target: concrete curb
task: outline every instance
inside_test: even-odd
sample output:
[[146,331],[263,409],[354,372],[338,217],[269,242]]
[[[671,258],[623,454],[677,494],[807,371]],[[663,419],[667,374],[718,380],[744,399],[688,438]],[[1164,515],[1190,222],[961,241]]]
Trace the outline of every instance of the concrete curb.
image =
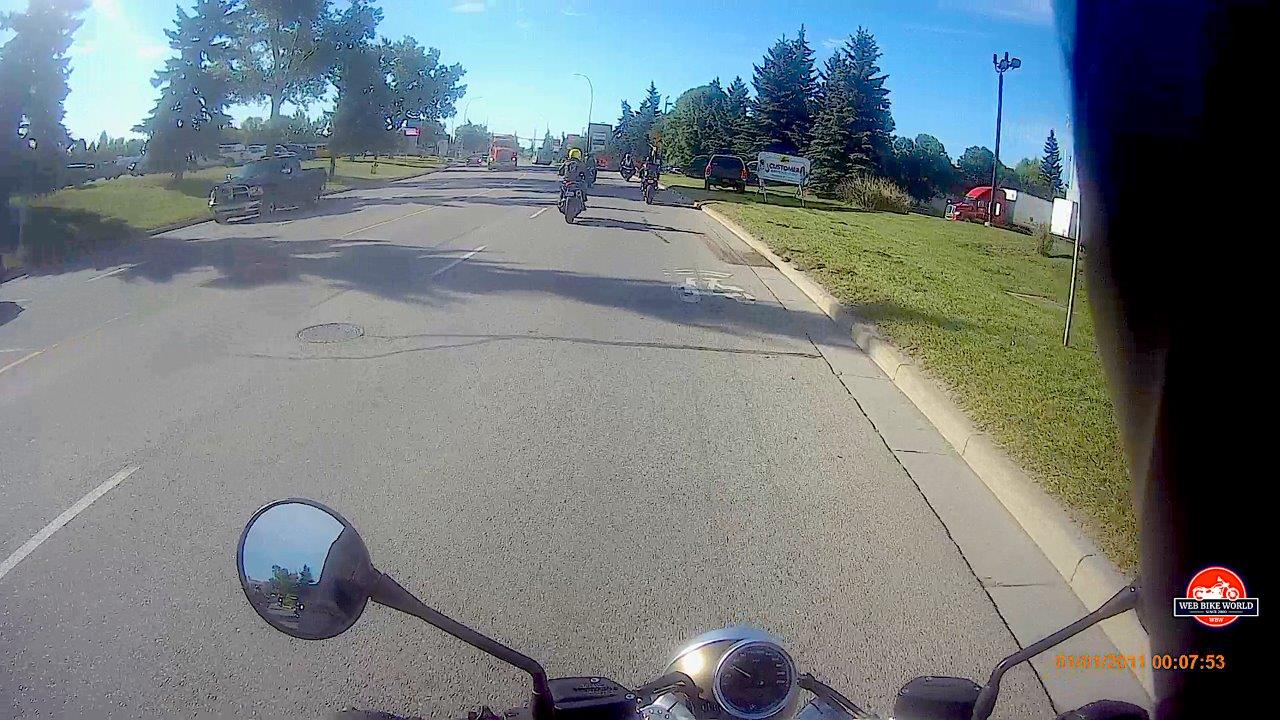
[[[1076,525],[1058,503],[1041,489],[987,434],[979,430],[942,387],[922,372],[912,359],[883,338],[874,325],[858,319],[855,313],[805,274],[773,253],[769,247],[736,223],[700,201],[693,204],[764,257],[839,325],[850,329],[853,340],[923,414],[997,498],[1047,558],[1086,608],[1093,610],[1130,582]],[[1134,613],[1126,613],[1099,624],[1122,655],[1150,657],[1150,640]],[[1149,694],[1154,695],[1151,672],[1149,668],[1136,675]]]

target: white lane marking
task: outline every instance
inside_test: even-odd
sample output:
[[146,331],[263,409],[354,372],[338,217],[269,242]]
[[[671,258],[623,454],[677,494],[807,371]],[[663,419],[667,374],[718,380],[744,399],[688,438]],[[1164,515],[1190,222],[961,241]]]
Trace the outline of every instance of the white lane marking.
[[44,353],[46,349],[41,349],[33,352],[0,368],[0,374],[5,372],[24,363],[29,360],[34,358]]
[[86,332],[68,339],[54,343],[47,347],[35,351],[23,357],[0,368],[0,374],[20,365],[40,355],[49,350],[55,349],[64,342],[72,342],[83,338],[99,330],[109,324],[131,314],[126,312],[125,314],[117,316],[95,326]]
[[124,468],[95,488],[44,527],[0,564],[0,580],[57,531],[67,524],[96,501],[139,469],[139,466],[132,465]]
[[545,207],[528,216],[532,219],[537,217],[548,210],[549,208]]
[[434,278],[442,274],[475,255],[484,250],[488,246],[481,246],[473,250],[454,260],[430,274],[430,278]]
[[129,264],[85,280],[86,283],[91,282],[121,273],[140,265],[141,263],[136,264]]
[[[345,238],[375,228],[425,213],[437,207],[432,205],[417,211],[366,226],[340,235],[338,239]],[[486,194],[493,190],[485,190],[469,195],[459,196],[462,198],[474,197]]]
[[388,224],[394,222],[428,212],[433,207],[428,207],[411,213],[387,220],[376,223],[345,233],[338,237],[343,238],[349,237],[358,233]]

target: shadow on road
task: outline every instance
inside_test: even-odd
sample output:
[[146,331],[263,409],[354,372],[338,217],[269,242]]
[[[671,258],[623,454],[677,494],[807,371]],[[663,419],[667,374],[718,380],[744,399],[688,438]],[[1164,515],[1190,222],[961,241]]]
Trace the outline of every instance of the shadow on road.
[[22,306],[14,302],[6,301],[0,302],[0,325],[3,325],[17,318],[24,310]]

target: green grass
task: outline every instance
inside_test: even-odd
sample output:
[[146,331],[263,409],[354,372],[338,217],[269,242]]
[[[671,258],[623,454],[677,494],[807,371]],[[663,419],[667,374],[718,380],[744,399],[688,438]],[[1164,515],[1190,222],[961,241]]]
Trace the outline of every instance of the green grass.
[[[685,196],[697,201],[712,200],[734,203],[751,203],[766,202],[771,205],[778,205],[786,207],[802,207],[801,200],[795,196],[796,187],[791,186],[769,187],[766,200],[755,186],[748,186],[745,192],[741,193],[721,189],[703,190],[703,179],[673,174],[663,174],[660,179],[663,185],[674,187]],[[840,209],[853,209],[838,200],[817,198],[810,194],[805,197],[802,206],[835,210]]]
[[990,433],[1043,487],[1061,500],[1118,566],[1130,570],[1136,563],[1136,526],[1114,416],[1095,346],[1092,321],[1083,289],[1079,290],[1070,348],[1061,345],[1070,274],[1069,247],[1060,243],[1051,258],[1038,255],[1034,237],[968,223],[949,222],[928,216],[859,212],[835,206],[817,209],[765,205],[750,194],[704,192],[699,181],[695,190],[681,192],[720,201],[714,206],[767,243],[776,253],[806,270],[841,300],[850,304],[945,385],[980,428]]
[[[175,182],[169,174],[153,174],[137,177],[126,176],[62,190],[30,200],[24,260],[34,266],[67,261],[89,252],[126,242],[146,232],[177,223],[209,217],[208,198],[212,185],[225,179],[231,168],[213,167],[184,175],[183,180]],[[326,186],[330,191],[373,186],[442,167],[441,158],[400,157],[379,159],[375,175],[371,158],[337,159],[335,176]],[[328,159],[305,161],[304,167],[328,167]]]

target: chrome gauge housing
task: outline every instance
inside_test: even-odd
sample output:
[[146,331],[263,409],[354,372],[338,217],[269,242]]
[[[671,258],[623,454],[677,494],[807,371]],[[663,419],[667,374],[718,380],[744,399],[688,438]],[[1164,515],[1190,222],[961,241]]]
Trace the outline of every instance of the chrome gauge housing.
[[689,641],[669,663],[666,672],[682,671],[693,680],[701,691],[704,700],[713,701],[729,716],[741,720],[771,720],[791,717],[795,712],[798,699],[795,665],[776,636],[750,626],[732,626],[703,634]]

